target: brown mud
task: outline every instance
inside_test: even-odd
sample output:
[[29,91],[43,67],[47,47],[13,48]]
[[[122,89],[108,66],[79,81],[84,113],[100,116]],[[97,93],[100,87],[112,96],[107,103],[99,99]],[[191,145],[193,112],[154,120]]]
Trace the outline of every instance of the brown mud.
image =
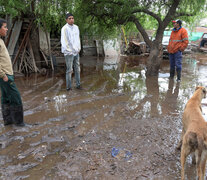
[[[23,101],[25,122],[29,124],[25,127],[4,126],[1,115],[0,128],[0,179],[11,180],[27,179],[32,180],[74,179],[85,180],[99,179],[114,180],[126,179],[135,180],[171,180],[180,179],[180,152],[176,150],[182,128],[181,119],[183,110],[187,101],[192,95],[197,85],[207,86],[207,54],[192,54],[185,56],[183,60],[182,80],[179,84],[175,80],[169,80],[169,60],[164,60],[161,67],[159,77],[145,77],[145,58],[135,57],[122,57],[118,59],[97,59],[93,57],[81,57],[82,69],[81,78],[83,90],[77,90],[74,86],[72,91],[67,92],[65,88],[65,69],[63,68],[54,73],[48,73],[44,76],[35,74],[25,77],[16,77],[16,84],[21,93]],[[186,164],[186,176],[187,180],[195,179],[195,166],[191,164],[191,158],[189,157]],[[207,100],[202,100],[202,106],[205,119],[207,111]]]

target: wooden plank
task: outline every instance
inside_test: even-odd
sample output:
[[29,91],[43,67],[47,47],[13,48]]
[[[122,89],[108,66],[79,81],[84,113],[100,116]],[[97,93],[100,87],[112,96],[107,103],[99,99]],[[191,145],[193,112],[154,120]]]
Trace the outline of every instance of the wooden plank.
[[54,70],[54,67],[52,57],[50,44],[48,35],[46,31],[45,32],[47,41],[49,52],[49,54],[51,62],[52,70]]
[[32,62],[34,69],[35,72],[39,71],[39,70],[36,65],[33,51],[32,46],[30,40],[29,43],[28,43],[31,56]]
[[[46,33],[47,35],[48,33],[49,32],[44,32],[44,31],[39,25],[38,31],[39,29],[39,45],[40,49],[41,49],[45,52],[49,52],[47,41]],[[50,41],[50,36],[49,38],[49,43]]]
[[19,68],[19,72],[21,72],[22,68],[21,69],[22,66],[25,54],[27,45],[28,43],[29,38],[27,38],[25,46],[23,50],[23,51],[20,63]]
[[9,30],[9,33],[6,34],[8,34],[6,38],[6,43],[5,44],[7,48],[11,37],[11,36],[13,29],[13,28],[15,24],[15,22],[11,25],[13,26],[9,29],[9,27],[7,27]]
[[48,61],[46,56],[45,55],[45,54],[41,48],[40,47],[40,52],[41,52],[45,61],[48,67]]
[[12,30],[11,28],[12,33],[11,31],[11,36],[9,37],[10,39],[9,38],[8,49],[9,54],[11,57],[14,53],[14,50],[17,42],[19,38],[20,33],[22,25],[22,21],[21,20],[17,20],[15,23],[14,27],[13,28]]
[[33,23],[33,19],[30,23],[28,28],[25,34],[20,46],[18,50],[17,54],[14,59],[13,63],[13,67],[16,62],[18,58],[21,51],[25,44],[25,42],[30,33]]

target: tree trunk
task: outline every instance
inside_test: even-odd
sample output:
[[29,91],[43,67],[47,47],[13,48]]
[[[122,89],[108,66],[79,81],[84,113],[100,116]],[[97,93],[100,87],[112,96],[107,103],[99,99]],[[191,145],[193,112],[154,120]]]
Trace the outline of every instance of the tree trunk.
[[146,76],[158,76],[159,71],[161,62],[162,62],[162,56],[163,58],[162,51],[162,45],[157,45],[160,44],[154,41],[150,51],[149,57],[147,61],[147,69]]

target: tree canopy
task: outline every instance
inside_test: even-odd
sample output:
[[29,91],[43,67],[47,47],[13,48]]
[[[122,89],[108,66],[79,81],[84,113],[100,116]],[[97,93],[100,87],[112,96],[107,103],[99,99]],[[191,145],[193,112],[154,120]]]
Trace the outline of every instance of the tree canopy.
[[64,20],[66,12],[74,12],[75,15],[77,13],[76,9],[79,5],[79,0],[69,0],[71,1],[65,0],[15,0],[0,0],[0,15],[2,16],[9,15],[13,17],[14,18],[23,18],[28,17],[32,18],[37,22],[35,23],[40,24],[49,31],[53,31],[55,29],[60,29],[65,22]]
[[80,8],[84,15],[86,17],[90,16],[90,22],[97,24],[101,27],[111,28],[116,27],[119,25],[126,25],[129,23],[133,23],[136,27],[141,33],[144,37],[146,42],[150,45],[152,44],[148,39],[145,30],[148,29],[153,29],[159,31],[159,30],[167,27],[173,18],[174,19],[180,18],[187,22],[191,22],[195,16],[200,14],[205,13],[206,7],[206,0],[82,0]]
[[[157,75],[158,73],[161,61],[160,51],[162,50],[161,46],[164,30],[169,26],[171,21],[178,18],[187,22],[191,22],[195,21],[195,17],[202,17],[205,12],[207,7],[206,0],[69,0],[15,0],[0,0],[0,14],[4,15],[8,14],[17,17],[30,16],[34,18],[37,23],[41,25],[46,29],[51,32],[58,29],[59,31],[65,22],[65,16],[66,12],[72,12],[75,17],[75,23],[79,25],[81,33],[104,34],[107,36],[119,32],[120,28],[120,25],[124,25],[129,28],[134,27],[143,35],[144,40],[151,49],[147,67],[147,74],[152,75]],[[149,38],[146,29],[151,29],[155,30],[155,37],[153,41]]]
[[125,25],[129,27],[136,27],[141,33],[145,29],[158,29],[160,24],[165,27],[169,24],[170,20],[179,17],[188,22],[193,22],[198,15],[202,16],[205,12],[206,8],[206,0],[69,0],[19,0],[0,0],[0,15],[3,16],[7,14],[16,17],[33,16],[38,23],[43,24],[47,30],[52,31],[55,29],[60,29],[65,22],[64,19],[66,12],[70,12],[74,13],[76,22],[82,31],[94,34],[107,34],[109,35],[117,32],[119,25]]

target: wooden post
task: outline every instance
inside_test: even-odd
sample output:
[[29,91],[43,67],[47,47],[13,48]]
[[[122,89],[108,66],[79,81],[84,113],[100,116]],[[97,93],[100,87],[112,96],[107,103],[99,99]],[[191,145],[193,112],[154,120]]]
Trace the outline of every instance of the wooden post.
[[44,30],[46,34],[46,36],[48,47],[48,51],[50,58],[52,69],[53,71],[54,69],[54,67],[52,58],[51,49],[49,41],[48,34],[46,30],[46,26],[44,23]]

